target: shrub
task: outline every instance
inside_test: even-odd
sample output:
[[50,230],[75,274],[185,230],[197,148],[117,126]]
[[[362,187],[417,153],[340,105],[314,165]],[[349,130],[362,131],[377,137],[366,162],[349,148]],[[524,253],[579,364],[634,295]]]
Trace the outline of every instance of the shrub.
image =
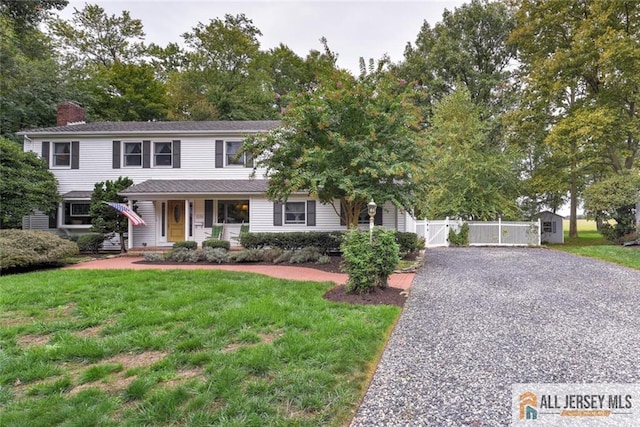
[[208,240],[203,241],[202,246],[204,248],[221,248],[226,250],[226,251],[230,250],[230,242],[225,240],[212,239],[208,239]]
[[399,261],[399,249],[395,239],[395,232],[376,228],[373,232],[373,238],[370,243],[369,233],[353,230],[348,233],[342,246],[344,261],[343,266],[349,277],[346,287],[347,291],[360,294],[372,291],[375,285],[385,289],[389,276],[394,270]]
[[294,252],[290,258],[289,262],[293,264],[311,262],[317,262],[321,255],[319,249],[314,247],[306,247],[302,249]]
[[241,251],[229,254],[229,259],[238,263],[249,262],[258,262],[262,261],[262,250],[258,249],[246,249]]
[[318,264],[329,264],[331,261],[330,256],[326,255],[321,255],[317,261]]
[[79,236],[77,243],[80,252],[91,253],[97,254],[102,247],[105,239],[105,235],[98,233],[91,233]]
[[229,261],[229,256],[227,250],[223,248],[219,247],[214,248],[210,247],[203,248],[203,250],[205,261],[210,263],[214,263],[214,262],[219,264],[224,263]]
[[269,248],[267,249],[263,249],[262,256],[263,261],[265,262],[272,263],[276,263],[275,260],[279,258],[284,252],[281,248]]
[[335,252],[339,251],[344,234],[341,230],[331,232],[297,232],[275,233],[242,233],[240,236],[240,244],[245,248],[250,249],[273,248],[279,248],[285,250],[297,250],[306,247],[317,247],[323,253]]
[[412,254],[424,248],[424,238],[420,237],[420,239],[417,234],[412,232],[396,232],[396,241],[399,246],[399,250],[402,255]]
[[274,264],[287,263],[290,261],[292,254],[293,256],[293,251],[288,250],[286,251],[282,251],[284,250],[278,248],[281,252],[279,256],[274,259],[273,262]]
[[178,241],[180,242],[175,242],[173,245],[173,249],[183,248],[185,249],[192,250],[196,250],[197,248],[197,242],[193,241]]
[[161,253],[157,252],[144,252],[143,257],[144,261],[151,262],[161,262],[165,260],[165,255]]
[[26,268],[49,265],[58,263],[65,258],[72,256],[78,253],[78,247],[75,243],[48,232],[25,230],[0,230],[0,269]]
[[194,250],[181,247],[177,247],[168,252],[166,258],[168,261],[177,262],[190,262],[191,256],[191,252],[194,252]]
[[468,246],[469,242],[469,236],[468,238],[469,230],[469,225],[465,222],[457,233],[451,228],[449,230],[448,238],[450,245],[455,246]]

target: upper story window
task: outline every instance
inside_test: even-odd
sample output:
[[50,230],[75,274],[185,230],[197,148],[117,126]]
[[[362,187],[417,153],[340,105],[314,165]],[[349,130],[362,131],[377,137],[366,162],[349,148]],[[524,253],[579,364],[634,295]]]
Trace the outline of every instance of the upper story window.
[[226,141],[226,164],[227,166],[231,165],[235,165],[244,166],[245,162],[245,156],[243,153],[239,153],[242,145],[242,141]]
[[154,166],[165,166],[172,167],[172,142],[154,142]]
[[125,167],[138,167],[142,166],[142,142],[124,142],[123,147],[124,147],[123,162]]
[[71,167],[71,142],[54,142],[53,145],[52,166],[57,167]]

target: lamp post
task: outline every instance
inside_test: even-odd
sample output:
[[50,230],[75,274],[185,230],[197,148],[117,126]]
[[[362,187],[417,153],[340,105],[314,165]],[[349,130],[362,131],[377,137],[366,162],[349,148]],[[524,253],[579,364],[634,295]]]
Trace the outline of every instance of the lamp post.
[[368,204],[369,224],[370,238],[370,242],[372,242],[372,236],[374,225],[374,220],[376,212],[377,205],[374,201],[373,198]]

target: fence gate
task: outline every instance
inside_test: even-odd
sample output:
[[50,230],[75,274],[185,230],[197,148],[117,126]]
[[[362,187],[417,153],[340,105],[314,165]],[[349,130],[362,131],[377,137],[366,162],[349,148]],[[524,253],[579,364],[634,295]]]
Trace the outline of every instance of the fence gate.
[[[540,221],[530,222],[508,222],[500,220],[492,222],[468,222],[469,228],[469,246],[518,246],[541,245],[540,234],[541,226]],[[458,232],[464,222],[447,218],[443,220],[424,220],[416,222],[416,233],[420,236],[425,238],[425,247],[449,246],[448,234],[450,229]]]

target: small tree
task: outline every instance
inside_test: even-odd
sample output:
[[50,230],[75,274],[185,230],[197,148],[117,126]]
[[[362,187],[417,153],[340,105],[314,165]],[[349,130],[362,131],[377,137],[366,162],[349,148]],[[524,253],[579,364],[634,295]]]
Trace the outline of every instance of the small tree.
[[57,188],[57,182],[54,175],[48,170],[45,162],[32,152],[24,152],[17,143],[0,137],[0,228],[20,228],[22,223],[22,217],[30,214],[36,209],[48,214],[54,212],[60,200]]
[[417,206],[420,193],[418,177],[421,173],[422,143],[419,111],[411,102],[411,86],[379,70],[356,79],[346,72],[336,71],[309,90],[290,97],[283,119],[283,125],[265,135],[250,138],[245,142],[244,150],[251,152],[257,160],[256,167],[266,167],[269,180],[268,197],[273,200],[286,201],[291,194],[303,191],[334,207],[335,212],[341,216],[348,228],[357,228],[359,215],[372,198],[380,205],[389,200],[396,206],[410,208]]
[[[619,244],[625,237],[636,231],[636,212],[640,198],[640,177],[631,173],[622,173],[613,175],[589,186],[584,193],[584,206],[589,216],[604,222],[599,231],[609,240]],[[608,223],[612,219],[616,222],[612,225]]]
[[[120,177],[114,181],[109,180],[102,182],[96,183],[91,198],[90,214],[92,227],[91,231],[103,234],[108,237],[112,237],[118,235],[120,239],[121,252],[126,252],[126,248],[124,234],[128,232],[128,219],[117,211],[103,202],[111,202],[124,203],[126,198],[117,194],[135,183],[128,177]],[[134,204],[134,212],[136,208]]]

